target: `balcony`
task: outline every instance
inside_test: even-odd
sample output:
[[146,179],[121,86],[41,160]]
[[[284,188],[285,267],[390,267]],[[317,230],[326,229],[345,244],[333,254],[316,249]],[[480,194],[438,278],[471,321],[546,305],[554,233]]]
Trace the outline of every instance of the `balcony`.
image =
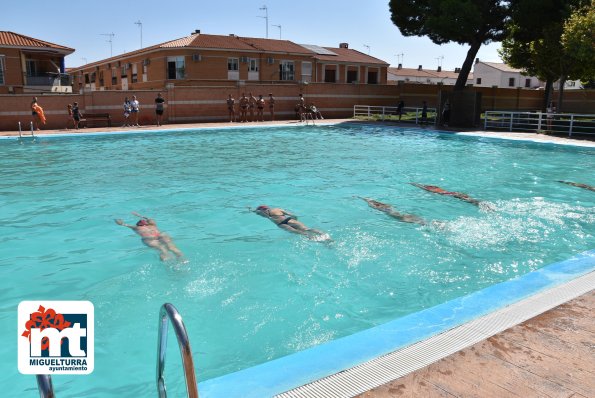
[[72,92],[72,76],[65,74],[58,74],[54,72],[49,72],[45,74],[31,75],[25,75],[25,85],[29,90],[27,91],[40,91],[63,92]]

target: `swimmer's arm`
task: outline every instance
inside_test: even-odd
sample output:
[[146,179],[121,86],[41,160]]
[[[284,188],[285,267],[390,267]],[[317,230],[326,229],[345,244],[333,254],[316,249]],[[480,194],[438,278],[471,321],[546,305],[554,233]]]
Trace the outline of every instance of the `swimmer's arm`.
[[137,228],[136,227],[136,226],[125,224],[122,219],[116,219],[114,220],[116,224],[133,229]]
[[136,212],[132,212],[133,215],[140,218],[147,220],[148,224],[152,225],[156,225],[156,221],[155,220],[145,216],[143,216]]

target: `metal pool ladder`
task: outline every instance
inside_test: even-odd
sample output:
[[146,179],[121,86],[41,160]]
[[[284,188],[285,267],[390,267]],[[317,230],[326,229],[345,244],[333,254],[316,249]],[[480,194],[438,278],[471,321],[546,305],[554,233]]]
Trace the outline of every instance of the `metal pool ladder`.
[[167,337],[169,321],[172,323],[176,336],[180,350],[185,377],[187,393],[188,398],[199,398],[192,353],[189,340],[181,315],[171,303],[166,303],[161,306],[159,317],[158,349],[157,370],[157,383],[159,398],[167,398],[166,387],[164,377],[164,369],[166,356],[167,342]]
[[[26,137],[23,133],[21,125],[21,124],[20,120],[18,123],[19,137],[19,141]],[[33,122],[30,122],[30,136],[34,142],[36,138],[33,127]]]
[[[166,398],[167,396],[164,374],[165,363],[167,347],[167,339],[169,322],[172,323],[180,349],[185,377],[187,393],[187,398],[199,398],[193,359],[188,336],[182,317],[174,306],[170,303],[166,303],[161,306],[159,317],[158,334],[157,382],[158,393],[159,398]],[[51,377],[50,375],[36,375],[40,398],[55,398]]]

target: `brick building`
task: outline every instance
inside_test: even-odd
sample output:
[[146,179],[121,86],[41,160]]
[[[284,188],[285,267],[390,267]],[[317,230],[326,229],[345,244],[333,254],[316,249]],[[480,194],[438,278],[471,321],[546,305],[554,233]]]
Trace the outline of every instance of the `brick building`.
[[64,62],[64,57],[76,51],[70,48],[8,31],[0,31],[0,94],[38,93],[49,92],[71,92],[71,83],[65,71]]
[[386,84],[387,63],[378,59],[349,48],[347,43],[341,43],[339,48],[323,47],[315,45],[301,45],[285,40],[240,37],[235,35],[207,35],[196,31],[188,36],[70,69],[74,79],[74,90],[83,88],[87,91],[104,90],[128,90],[161,89],[170,85],[178,86],[201,85],[236,85],[248,82],[259,83],[293,83],[316,82],[364,84]]

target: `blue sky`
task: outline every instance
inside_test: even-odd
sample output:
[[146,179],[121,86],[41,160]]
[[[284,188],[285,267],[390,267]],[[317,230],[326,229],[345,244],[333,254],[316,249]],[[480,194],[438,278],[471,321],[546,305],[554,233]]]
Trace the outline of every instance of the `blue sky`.
[[[431,70],[441,64],[444,70],[462,66],[468,47],[455,44],[435,45],[429,39],[421,37],[403,37],[390,20],[388,0],[370,0],[366,2],[346,0],[307,0],[293,1],[269,0],[249,1],[241,0],[211,1],[197,0],[159,1],[151,0],[134,2],[109,0],[98,2],[53,2],[35,0],[30,2],[18,1],[5,1],[0,18],[0,28],[77,49],[66,60],[66,66],[71,67],[109,57],[110,49],[109,37],[101,34],[114,33],[112,44],[114,55],[140,48],[140,28],[135,22],[142,21],[143,47],[185,36],[198,29],[207,34],[233,34],[252,37],[265,37],[266,33],[265,13],[258,8],[267,5],[269,20],[269,38],[279,38],[280,29],[272,25],[281,25],[282,38],[299,43],[336,47],[342,42],[347,42],[351,48],[367,53],[379,58],[394,66],[401,61],[404,67],[416,68],[420,65]],[[500,46],[499,42],[481,48],[477,57],[485,61],[501,62],[496,51]]]

